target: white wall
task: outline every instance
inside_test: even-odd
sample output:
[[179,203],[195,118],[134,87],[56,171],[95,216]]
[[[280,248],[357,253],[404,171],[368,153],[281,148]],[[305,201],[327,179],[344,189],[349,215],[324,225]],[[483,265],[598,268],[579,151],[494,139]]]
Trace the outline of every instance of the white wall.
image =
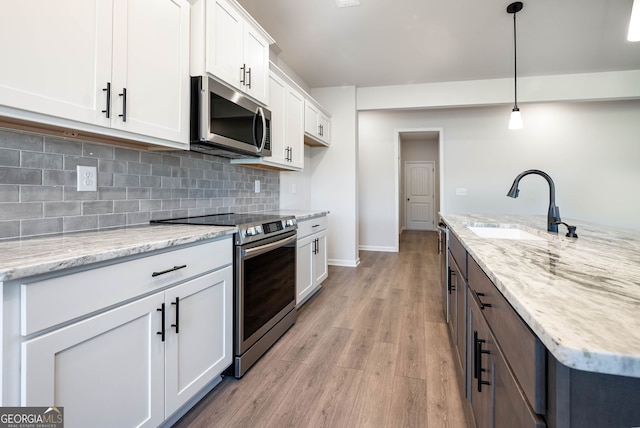
[[[511,132],[507,128],[510,106],[475,107],[450,109],[369,111],[360,112],[358,119],[359,132],[360,240],[361,246],[386,247],[395,241],[392,215],[394,204],[394,130],[398,128],[443,128],[443,158],[444,212],[483,213],[546,214],[548,203],[548,185],[541,177],[527,176],[520,184],[520,198],[512,199],[505,196],[515,176],[523,170],[534,168],[543,170],[551,175],[556,184],[556,202],[564,219],[580,219],[610,225],[640,228],[640,199],[637,195],[640,184],[640,100],[570,103],[521,104],[525,129]],[[467,196],[455,196],[455,188],[467,188]]]
[[[328,238],[328,253],[329,265],[356,266],[359,262],[358,250],[357,159],[357,117],[355,105],[355,87],[337,87],[312,90],[311,95],[327,110],[332,113],[331,124],[331,144],[330,148],[314,147],[305,147],[305,167],[303,172],[281,172],[280,177],[280,208],[285,209],[309,209],[330,211],[328,218],[329,231]],[[292,194],[292,188],[295,184],[296,194]]]

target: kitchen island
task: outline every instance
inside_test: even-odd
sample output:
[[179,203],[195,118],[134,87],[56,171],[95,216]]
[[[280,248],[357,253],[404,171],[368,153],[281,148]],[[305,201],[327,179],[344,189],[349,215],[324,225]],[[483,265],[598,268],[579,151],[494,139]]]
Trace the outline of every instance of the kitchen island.
[[[640,306],[640,232],[581,222],[567,221],[577,227],[578,239],[565,237],[565,227],[561,226],[558,235],[546,232],[546,218],[526,216],[441,214],[442,220],[449,226],[453,239],[457,240],[468,254],[469,270],[467,309],[474,305],[474,300],[481,302],[473,290],[472,267],[477,266],[544,347],[542,356],[543,390],[547,397],[535,414],[546,415],[546,426],[610,426],[640,425],[640,322],[637,317]],[[542,239],[498,239],[478,236],[469,226],[522,230]],[[478,341],[471,343],[473,332],[467,331],[466,365],[475,371],[474,360]],[[467,397],[472,389],[469,374],[465,380]],[[468,331],[473,312],[470,308],[466,315]],[[518,366],[520,361],[508,361],[512,367]],[[485,304],[480,313],[490,311]],[[494,334],[500,329],[489,325]],[[589,416],[599,414],[600,418]]]

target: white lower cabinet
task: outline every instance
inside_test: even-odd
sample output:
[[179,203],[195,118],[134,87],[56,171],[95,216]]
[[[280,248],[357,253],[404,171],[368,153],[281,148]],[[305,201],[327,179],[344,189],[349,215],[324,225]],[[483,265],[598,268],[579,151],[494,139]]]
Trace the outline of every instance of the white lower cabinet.
[[63,406],[65,410],[65,427],[155,427],[164,421],[164,371],[165,365],[164,346],[156,332],[160,329],[161,315],[157,310],[165,300],[161,293],[126,305],[26,342],[23,346],[21,406]]
[[[64,406],[65,427],[154,427],[161,424],[204,388],[215,380],[232,362],[232,313],[233,295],[230,239],[226,240],[189,248],[203,247],[201,251],[225,250],[225,266],[215,270],[215,265],[206,273],[195,274],[192,278],[149,295],[53,330],[22,342],[20,370],[20,406]],[[176,264],[164,273],[153,270],[155,278],[176,278],[189,268]],[[127,272],[125,265],[136,260],[110,266],[105,275],[112,275],[116,282],[120,272]],[[155,258],[174,253],[170,252],[142,259],[151,267]],[[67,275],[72,283],[76,274]],[[210,253],[210,260],[219,258]],[[173,260],[178,263],[189,263],[182,260]]]
[[297,261],[296,303],[299,307],[319,289],[321,284],[328,277],[327,248],[327,221],[326,216],[298,222]]

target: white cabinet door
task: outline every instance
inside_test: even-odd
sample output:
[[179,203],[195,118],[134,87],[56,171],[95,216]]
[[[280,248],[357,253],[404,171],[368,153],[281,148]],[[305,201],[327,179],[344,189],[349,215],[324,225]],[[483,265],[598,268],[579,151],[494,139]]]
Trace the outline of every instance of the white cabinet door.
[[20,1],[2,1],[0,6],[0,56],[2,63],[0,70],[0,105],[62,118],[108,126],[109,122],[102,110],[106,109],[107,92],[103,90],[111,78],[112,9],[110,0],[24,0]]
[[288,151],[286,132],[287,121],[285,104],[286,100],[287,84],[277,76],[271,75],[269,79],[270,89],[270,99],[269,108],[271,112],[271,147],[272,151],[271,160],[285,166],[287,165]]
[[328,146],[330,143],[330,118],[326,115],[316,106],[310,100],[305,100],[305,134],[313,139],[312,141],[308,141],[311,145]]
[[65,406],[65,427],[157,427],[164,419],[164,344],[157,332],[161,330],[161,315],[159,311],[164,301],[164,295],[159,293],[87,319],[23,343],[22,347],[21,380],[21,406]]
[[319,137],[321,141],[329,145],[330,141],[330,121],[328,117],[322,113],[319,113],[318,117],[318,121]]
[[318,138],[319,134],[318,119],[319,111],[314,105],[307,101],[305,104],[305,132],[314,137]]
[[238,11],[225,0],[207,0],[206,15],[206,71],[238,89],[242,88],[241,80],[244,76],[241,70],[243,63],[243,44],[244,20]]
[[243,90],[255,99],[265,104],[269,104],[269,43],[261,36],[259,32],[253,29],[249,24],[245,23],[244,40],[244,65],[246,69],[246,73]]
[[327,253],[327,246],[326,229],[314,235],[315,239],[316,239],[313,271],[314,273],[314,284],[318,285],[327,278],[328,274]]
[[[187,143],[189,138],[189,99],[190,95],[189,62],[189,34],[190,4],[185,0],[114,0],[113,65],[112,92],[112,126],[115,128],[168,140]],[[126,89],[126,106],[124,102],[124,89]],[[126,109],[126,122],[124,115]]]
[[307,297],[314,289],[314,275],[313,270],[314,258],[313,249],[315,237],[316,236],[312,235],[297,240],[297,259],[296,304],[299,305],[303,303]]
[[166,418],[170,415],[216,377],[232,363],[232,309],[233,305],[232,266],[203,276],[176,287],[166,292],[165,306],[167,310],[166,361]]
[[290,148],[289,163],[293,168],[302,170],[304,167],[304,97],[293,88],[288,87],[286,93],[285,106],[286,118],[285,127],[286,143]]

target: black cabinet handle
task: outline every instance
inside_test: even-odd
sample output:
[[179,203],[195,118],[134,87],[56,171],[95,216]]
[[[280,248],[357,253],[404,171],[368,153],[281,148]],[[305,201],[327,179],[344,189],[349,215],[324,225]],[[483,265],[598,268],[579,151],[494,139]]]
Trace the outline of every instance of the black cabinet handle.
[[175,324],[171,324],[171,327],[175,327],[177,335],[179,332],[179,297],[175,297],[175,302],[171,302],[171,305],[175,305],[176,309],[176,311]]
[[240,68],[242,75],[240,82],[241,84],[246,86],[246,64],[242,64],[244,65]]
[[111,94],[111,86],[110,82],[107,82],[107,87],[102,89],[104,90],[102,91],[106,91],[106,109],[101,111],[106,114],[106,118],[110,118],[110,114]]
[[127,112],[126,114],[127,100],[126,102],[127,96],[127,89],[125,88],[123,88],[123,92],[119,94],[123,99],[122,115],[121,113],[118,117],[122,117],[123,122],[126,122]]
[[252,77],[251,79],[252,73],[251,67],[249,67],[247,71],[248,79],[248,83],[245,85],[250,89],[251,89],[252,81]]
[[152,273],[152,277],[155,277],[181,269],[185,268],[187,267],[186,263],[185,265],[177,266],[173,266],[175,267],[162,271],[158,272],[154,272]]
[[157,332],[158,335],[161,335],[161,339],[163,343],[165,340],[165,305],[166,304],[162,303],[160,308],[157,309],[157,311],[161,312],[161,331]]
[[[449,282],[449,294],[456,290],[457,284],[457,273],[453,270],[449,269],[449,275],[450,273]],[[453,279],[455,276],[455,286],[453,283]]]
[[473,357],[474,361],[474,376],[477,380],[477,391],[482,393],[482,385],[492,385],[489,381],[482,380],[482,373],[487,371],[482,367],[482,362],[481,358],[482,354],[490,354],[490,351],[482,349],[482,344],[486,342],[486,341],[482,339],[478,339],[477,331],[474,331],[474,353]]
[[480,298],[480,297],[484,297],[486,295],[483,293],[479,293],[474,291],[474,295],[475,294],[477,299],[480,306],[480,309],[483,310],[487,307],[492,307],[492,305],[487,303],[483,303]]
[[478,344],[478,332],[474,331],[473,335],[474,339],[473,344],[473,370],[474,378],[477,379],[478,377],[479,369],[480,361],[479,363]]

